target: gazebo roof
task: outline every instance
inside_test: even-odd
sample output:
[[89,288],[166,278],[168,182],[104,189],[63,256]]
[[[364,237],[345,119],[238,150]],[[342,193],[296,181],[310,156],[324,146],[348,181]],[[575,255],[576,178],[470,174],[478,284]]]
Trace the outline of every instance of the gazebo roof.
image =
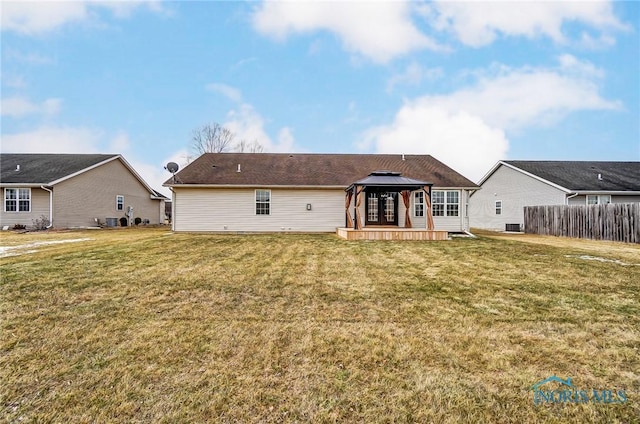
[[394,188],[399,190],[406,189],[416,189],[433,185],[431,182],[422,181],[402,176],[400,172],[384,170],[374,171],[368,176],[351,184],[351,185],[347,190],[351,189],[355,186],[360,186],[369,187],[374,186],[379,187]]

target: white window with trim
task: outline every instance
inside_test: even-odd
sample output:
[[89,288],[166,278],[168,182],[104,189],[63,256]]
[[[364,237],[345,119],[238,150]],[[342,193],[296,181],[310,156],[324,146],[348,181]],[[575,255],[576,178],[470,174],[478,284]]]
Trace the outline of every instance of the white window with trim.
[[459,216],[459,198],[460,194],[459,191],[448,191],[434,190],[432,194],[432,212],[434,217],[440,216],[455,217]]
[[31,212],[31,188],[5,188],[4,197],[4,212]]
[[611,202],[611,196],[609,195],[587,195],[586,198],[587,205],[604,204],[610,204]]
[[256,215],[270,215],[270,210],[271,190],[259,189],[255,191],[255,199]]
[[117,195],[116,198],[116,210],[119,211],[124,211],[124,196],[122,195]]
[[416,191],[414,195],[414,216],[417,217],[423,217],[424,215],[424,195],[425,195],[424,191],[420,190],[421,191]]
[[496,200],[495,203],[495,214],[497,215],[501,215],[502,213],[502,201],[500,200]]

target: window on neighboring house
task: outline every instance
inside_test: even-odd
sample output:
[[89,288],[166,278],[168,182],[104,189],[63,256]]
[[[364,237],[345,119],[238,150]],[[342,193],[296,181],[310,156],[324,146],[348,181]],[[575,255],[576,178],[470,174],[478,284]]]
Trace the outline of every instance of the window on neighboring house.
[[117,195],[116,198],[116,210],[119,211],[123,211],[124,209],[124,196],[122,195]]
[[433,191],[432,196],[432,210],[433,216],[445,216],[452,217],[459,216],[459,191]]
[[270,190],[255,190],[256,211],[256,215],[270,215]]
[[423,217],[424,215],[424,194],[426,194],[422,191],[416,191],[414,197],[414,216],[417,217]]
[[586,195],[587,205],[603,204],[607,204],[611,203],[611,196],[609,195]]
[[501,215],[502,209],[502,201],[495,201],[495,214],[497,215]]
[[31,188],[5,188],[5,212],[31,212]]

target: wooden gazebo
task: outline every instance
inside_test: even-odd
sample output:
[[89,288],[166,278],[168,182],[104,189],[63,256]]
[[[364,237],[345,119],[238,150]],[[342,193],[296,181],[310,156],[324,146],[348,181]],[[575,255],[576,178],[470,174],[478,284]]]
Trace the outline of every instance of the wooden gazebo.
[[[448,235],[446,231],[435,231],[431,207],[431,191],[432,183],[405,177],[398,172],[383,170],[385,171],[375,171],[368,176],[351,184],[345,191],[345,231],[337,233],[346,238],[389,239],[446,239]],[[421,189],[424,193],[424,205],[425,229],[413,229],[411,218],[411,193]],[[404,227],[399,227],[398,223],[397,208],[400,196],[405,207]],[[354,236],[352,231],[365,231],[369,233],[365,236]],[[363,217],[360,209],[364,198],[365,200],[365,217]],[[376,237],[373,232],[382,233]]]

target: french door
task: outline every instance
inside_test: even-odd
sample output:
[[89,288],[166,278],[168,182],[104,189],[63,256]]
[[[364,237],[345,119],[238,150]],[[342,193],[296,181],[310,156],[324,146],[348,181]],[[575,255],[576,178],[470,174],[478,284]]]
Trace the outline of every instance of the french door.
[[398,225],[398,192],[382,192],[372,191],[366,193],[366,225]]

